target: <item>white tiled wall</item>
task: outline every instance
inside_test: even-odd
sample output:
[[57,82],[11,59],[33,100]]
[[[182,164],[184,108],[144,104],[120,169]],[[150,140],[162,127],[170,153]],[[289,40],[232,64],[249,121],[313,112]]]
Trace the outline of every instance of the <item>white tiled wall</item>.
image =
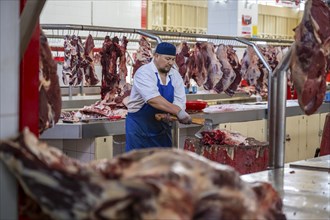
[[116,0],[98,0],[90,1],[92,0],[76,1],[61,1],[58,0],[54,1],[48,1],[47,0],[40,17],[40,24],[72,24],[83,25],[106,26],[112,27],[133,28],[141,28],[141,1],[137,0],[128,1]]
[[[18,111],[19,71],[19,0],[12,0],[10,1],[0,1],[0,61],[0,139],[5,139],[17,135],[18,129]],[[10,174],[4,164],[0,161],[0,220],[13,220],[17,219],[17,186],[15,178]]]

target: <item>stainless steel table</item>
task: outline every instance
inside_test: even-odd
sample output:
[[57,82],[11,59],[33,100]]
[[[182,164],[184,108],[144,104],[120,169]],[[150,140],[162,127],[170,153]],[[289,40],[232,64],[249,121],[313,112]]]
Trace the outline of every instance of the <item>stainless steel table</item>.
[[[285,168],[260,172],[241,176],[243,180],[250,182],[257,181],[266,181],[271,183],[278,191],[283,199],[284,207],[284,211],[288,219],[297,219],[301,220],[304,219],[308,220],[325,219],[330,219],[330,173],[325,171],[314,170],[298,168],[290,168],[288,163]],[[327,160],[327,155],[323,159]]]

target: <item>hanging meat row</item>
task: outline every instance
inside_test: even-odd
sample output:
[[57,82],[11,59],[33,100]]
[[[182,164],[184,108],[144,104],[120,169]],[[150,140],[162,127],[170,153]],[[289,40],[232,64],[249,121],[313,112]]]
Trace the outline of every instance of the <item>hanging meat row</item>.
[[87,38],[83,44],[80,37],[75,35],[70,36],[66,34],[64,41],[64,60],[62,74],[63,83],[66,85],[71,85],[76,86],[81,84],[84,76],[85,78],[85,82],[83,82],[86,86],[90,86],[95,85],[99,82],[99,80],[95,72],[94,64],[93,59],[93,48],[95,47],[93,38],[90,34]]

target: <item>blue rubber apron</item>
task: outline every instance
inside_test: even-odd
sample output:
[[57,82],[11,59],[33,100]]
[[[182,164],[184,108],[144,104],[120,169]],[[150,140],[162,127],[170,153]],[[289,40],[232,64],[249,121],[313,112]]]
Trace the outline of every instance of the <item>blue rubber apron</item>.
[[[157,109],[146,103],[140,110],[134,113],[128,113],[126,120],[126,152],[130,151],[134,149],[139,149],[155,147],[172,147],[171,132],[171,127],[166,123],[159,121],[155,120],[155,113],[165,113],[162,111]],[[174,97],[174,88],[171,81],[171,76],[168,85],[161,85],[160,81],[158,77],[158,73],[156,72],[156,76],[158,80],[157,85],[159,91],[162,97],[171,103],[173,103]]]

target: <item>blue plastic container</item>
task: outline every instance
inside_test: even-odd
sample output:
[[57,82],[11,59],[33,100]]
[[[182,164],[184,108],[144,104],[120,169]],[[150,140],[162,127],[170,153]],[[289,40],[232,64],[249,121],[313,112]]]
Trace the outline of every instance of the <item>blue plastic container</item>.
[[330,91],[328,92],[326,92],[324,100],[326,102],[330,102]]

